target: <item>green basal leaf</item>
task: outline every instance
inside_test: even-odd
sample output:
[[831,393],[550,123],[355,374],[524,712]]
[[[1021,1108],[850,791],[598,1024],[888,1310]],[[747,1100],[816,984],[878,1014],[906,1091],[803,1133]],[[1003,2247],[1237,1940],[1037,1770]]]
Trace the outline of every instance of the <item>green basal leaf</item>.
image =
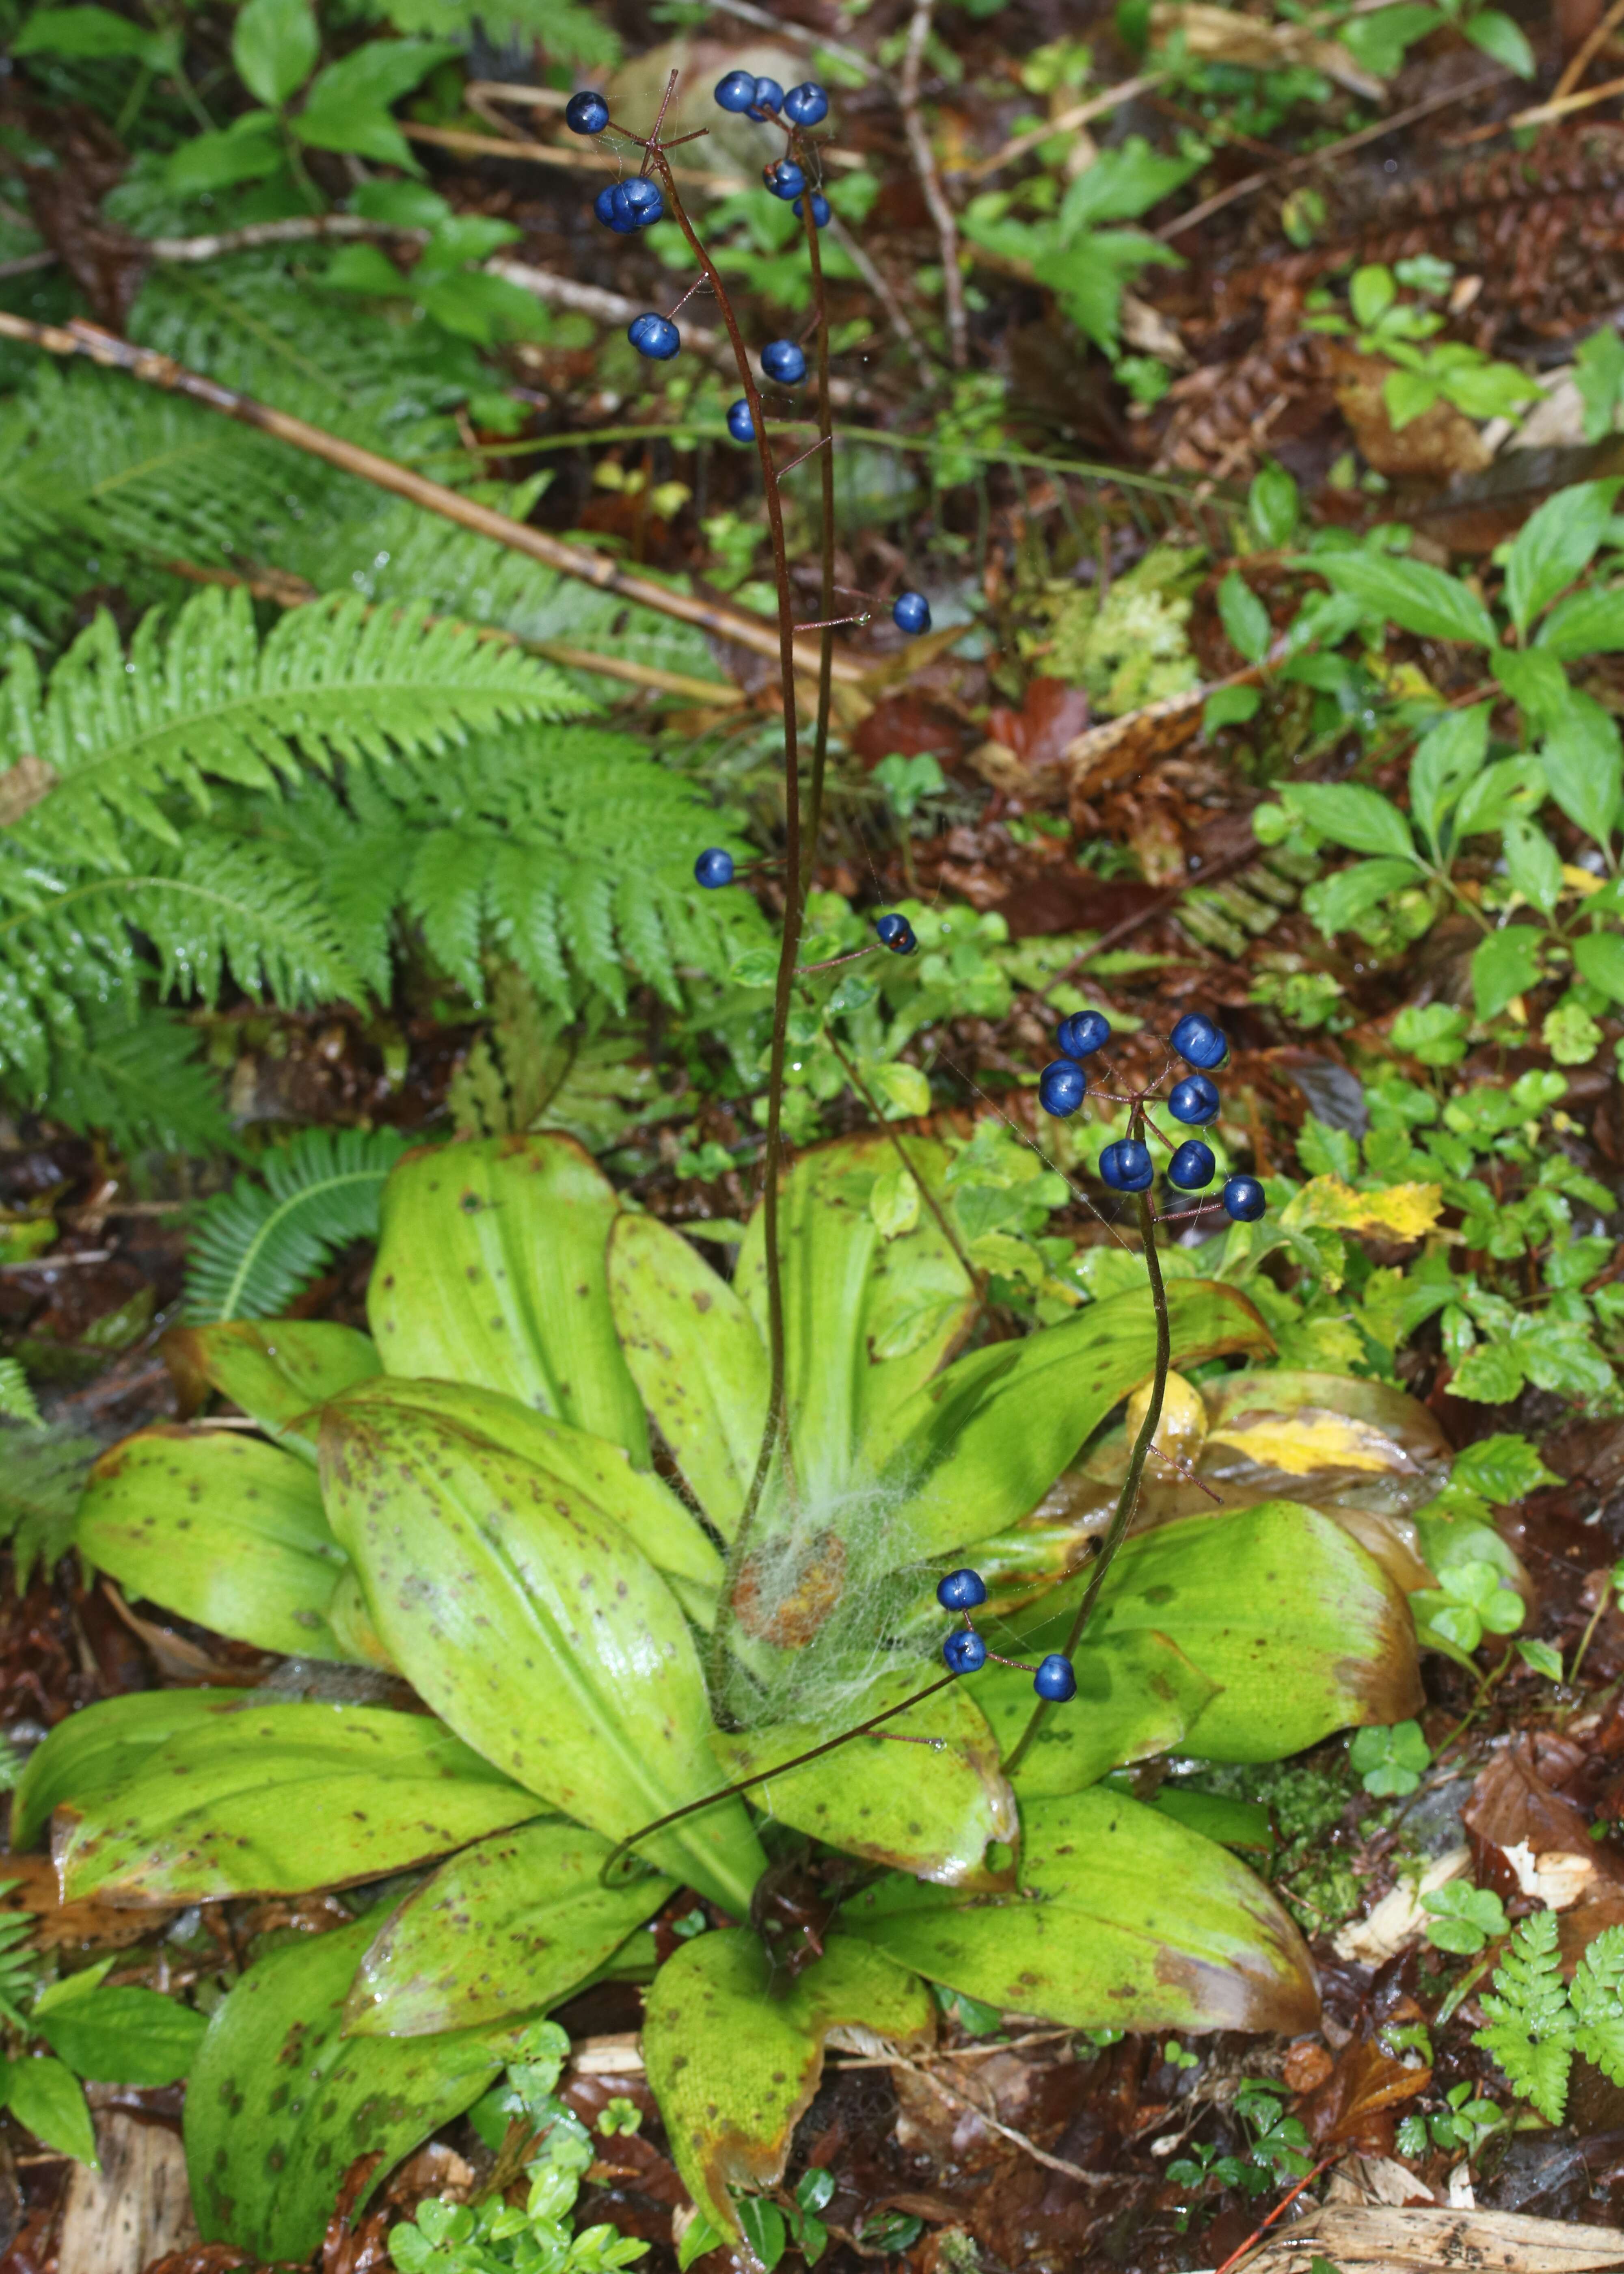
[[487,1839],[443,1864],[399,1906],[364,1952],[346,2007],[344,2026],[349,2033],[409,2037],[515,2020],[556,2006],[583,1983],[676,1890],[673,1880],[645,1877],[618,1889],[598,1885],[599,1870],[611,1851],[609,1841],[562,1819],[548,1818]]
[[824,2039],[831,2027],[852,2024],[907,2052],[934,2041],[935,2009],[922,1984],[844,1933],[830,1937],[823,1958],[793,1980],[773,1979],[760,1938],[743,1929],[707,1934],[684,1946],[664,1965],[647,1994],[643,2042],[647,2072],[666,2127],[678,2170],[699,2209],[726,2235],[740,2233],[729,2188],[771,2189],[783,2174],[795,2124],[811,2100],[822,2075]]
[[162,1352],[192,1410],[209,1389],[221,1392],[289,1450],[315,1465],[317,1409],[355,1382],[380,1373],[380,1357],[370,1338],[348,1327],[322,1321],[284,1319],[269,1321],[250,1321],[171,1329],[163,1338]]
[[90,1796],[71,1788],[62,1795],[52,1849],[66,1901],[102,1893],[107,1900],[134,1903],[190,1902],[244,1894],[292,1893],[372,1879],[446,1853],[536,1813],[535,1801],[431,1718],[362,1706],[299,1704],[254,1705],[214,1713],[151,1751],[115,1785]]
[[[360,1575],[371,1618],[389,1653],[448,1726],[548,1803],[614,1840],[716,1788],[705,1688],[689,1629],[665,1582],[619,1526],[576,1488],[423,1412],[342,1402],[329,1408],[322,1427],[322,1483],[329,1514]],[[736,1911],[744,1910],[764,1862],[740,1803],[733,1801],[697,1815],[649,1844],[646,1857]]]
[[[891,1521],[895,1559],[934,1557],[1002,1530],[1034,1509],[1094,1427],[1116,1404],[1154,1371],[1155,1345],[1154,1321],[1148,1291],[1130,1291],[1093,1305],[1071,1319],[1021,1340],[992,1344],[959,1359],[913,1396],[896,1415],[891,1432],[898,1446],[887,1479],[907,1490]],[[1174,1367],[1226,1353],[1268,1354],[1273,1342],[1252,1305],[1235,1289],[1213,1281],[1173,1281],[1167,1288]]]
[[[796,1429],[799,1483],[807,1498],[831,1496],[848,1488],[857,1458],[877,1461],[900,1429],[902,1413],[966,1327],[975,1300],[972,1284],[928,1207],[909,1232],[884,1239],[868,1206],[874,1178],[899,1166],[891,1139],[875,1133],[814,1148],[800,1157],[784,1182],[779,1206],[785,1284],[787,1397]],[[879,1324],[911,1297],[933,1306],[931,1329],[895,1357],[874,1363],[870,1355]],[[765,1340],[764,1213],[756,1209],[740,1255],[735,1282]],[[947,1166],[946,1148],[917,1139],[903,1141],[911,1171],[921,1184],[939,1188]]]
[[[973,1694],[958,1683],[884,1726],[899,1736],[944,1740],[941,1751],[916,1742],[904,1754],[894,1743],[878,1736],[855,1739],[824,1758],[778,1777],[768,1773],[746,1796],[772,1818],[846,1851],[944,1884],[989,1886],[1008,1884],[1008,1871],[989,1864],[986,1851],[992,1841],[1011,1847],[1019,1838],[1014,1799],[999,1770],[999,1747]],[[797,1756],[926,1687],[935,1670],[913,1665],[843,1703],[838,1718],[778,1723],[736,1736],[714,1733],[711,1744],[726,1781],[736,1781]]]
[[315,1477],[305,1461],[253,1438],[161,1424],[132,1436],[102,1456],[90,1472],[76,1524],[76,1543],[91,1562],[117,1579],[125,1590],[229,1637],[270,1651],[332,1660],[346,1655],[326,1620],[327,1605],[348,1562],[327,1523]]
[[[1180,1748],[1219,1687],[1165,1635],[1148,1630],[1087,1639],[1075,1656],[1079,1710],[1056,1710],[1047,1716],[1034,1745],[1013,1776],[1021,1800],[1045,1798],[1084,1789],[1116,1767]],[[1001,1754],[1007,1758],[1030,1720],[1034,1705],[1031,1677],[1017,1670],[989,1665],[969,1686],[976,1704],[996,1732]]]
[[[1404,1721],[1422,1702],[1414,1632],[1404,1595],[1379,1563],[1330,1517],[1290,1502],[1275,1500],[1229,1516],[1184,1517],[1127,1541],[1109,1574],[1090,1630],[1090,1645],[1150,1633],[1172,1642],[1216,1689],[1180,1741],[1191,1752],[1214,1761],[1269,1761],[1303,1750],[1342,1727]],[[1025,1657],[1062,1647],[1084,1579],[1081,1576],[1049,1598],[1042,1609],[1014,1619]],[[1064,1721],[1067,1707],[1046,1718]]]
[[614,1320],[632,1376],[695,1497],[723,1538],[733,1538],[761,1448],[769,1385],[768,1357],[760,1332],[741,1299],[680,1234],[652,1216],[627,1212],[616,1218],[609,1243],[608,1282]]
[[1320,2003],[1311,1961],[1297,1932],[1265,1886],[1223,1849],[1124,1795],[1101,1788],[1023,1804],[1024,1851],[1018,1893],[974,1898],[892,1874],[846,1900],[841,1926],[905,1968],[996,2007],[1081,2028],[1276,2030],[1293,2032],[1315,2027]]
[[623,1445],[639,1467],[649,1465],[648,1439],[643,1408],[616,1338],[607,1293],[605,1249],[619,1204],[612,1186],[575,1140],[551,1133],[489,1140],[408,1155],[392,1172],[384,1190],[381,1239],[368,1294],[369,1321],[385,1367],[392,1374],[476,1383]]
[[431,2133],[468,2108],[485,2089],[518,2041],[518,2031],[472,2031],[403,2039],[342,2036],[344,2001],[357,1963],[380,1924],[375,1911],[346,1928],[293,1942],[259,1959],[215,2011],[192,2073],[184,2111],[184,2136],[194,2209],[205,2240],[229,2241],[268,2259],[303,2262],[318,2250],[344,2174],[357,2157],[375,2152],[380,2159],[355,2208],[357,2213],[395,2163]]
[[19,1851],[34,1845],[57,1805],[71,1799],[80,1808],[119,1789],[141,1773],[150,1757],[175,1737],[213,1727],[252,1694],[245,1690],[217,1688],[136,1693],[86,1706],[60,1722],[30,1757],[11,1798],[11,1843]]
[[463,1434],[512,1454],[586,1496],[600,1512],[612,1517],[658,1570],[713,1590],[720,1585],[723,1560],[694,1516],[653,1471],[635,1468],[623,1446],[537,1412],[500,1392],[457,1382],[425,1382],[388,1374],[359,1384],[342,1400],[345,1410],[362,1413],[382,1410],[420,1412],[437,1418]]

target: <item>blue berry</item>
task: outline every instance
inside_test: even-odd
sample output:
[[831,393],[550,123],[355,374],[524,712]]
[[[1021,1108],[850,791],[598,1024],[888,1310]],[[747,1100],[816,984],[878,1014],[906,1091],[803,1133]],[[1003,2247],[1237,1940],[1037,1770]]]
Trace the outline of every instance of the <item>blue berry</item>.
[[1100,1012],[1091,1009],[1068,1017],[1061,1024],[1056,1034],[1056,1046],[1064,1056],[1074,1059],[1080,1059],[1099,1050],[1109,1038],[1111,1030],[1109,1021]]
[[[606,185],[596,197],[593,209],[598,219],[605,225],[618,230],[620,226],[620,215],[622,209],[618,208],[615,202],[617,192],[622,185],[617,184]],[[635,225],[628,214],[625,225],[628,230]]]
[[628,338],[641,355],[654,360],[668,360],[675,357],[680,348],[680,335],[678,327],[668,319],[653,312],[645,312],[634,320],[628,328]]
[[1066,1702],[1076,1694],[1077,1685],[1074,1669],[1069,1659],[1059,1653],[1050,1653],[1042,1660],[1034,1675],[1034,1688],[1039,1698],[1053,1702]]
[[734,875],[734,864],[732,855],[723,848],[711,847],[702,852],[695,862],[694,870],[695,879],[700,885],[709,891],[732,884]]
[[754,425],[748,400],[740,397],[729,406],[726,415],[726,424],[730,436],[738,442],[749,443],[756,439]]
[[751,115],[759,118],[778,114],[786,100],[781,84],[768,77],[756,77],[754,83]]
[[1235,1175],[1227,1180],[1222,1189],[1222,1205],[1230,1217],[1238,1222],[1256,1222],[1266,1213],[1267,1201],[1263,1186],[1257,1178],[1245,1175]]
[[1200,1141],[1192,1140],[1181,1144],[1174,1153],[1167,1171],[1169,1181],[1177,1188],[1187,1191],[1201,1190],[1210,1184],[1215,1172],[1215,1158],[1211,1148]]
[[1104,1183],[1112,1189],[1125,1192],[1145,1191],[1153,1181],[1154,1169],[1148,1148],[1138,1141],[1124,1140],[1108,1145],[1102,1149],[1099,1161],[1099,1172]]
[[761,351],[762,369],[770,380],[783,386],[797,385],[805,379],[808,366],[805,353],[798,344],[786,339],[771,341]]
[[571,97],[565,109],[565,122],[568,129],[578,135],[594,137],[601,133],[608,124],[610,117],[609,106],[602,94],[595,90],[582,90]]
[[1086,1088],[1085,1076],[1080,1067],[1069,1058],[1061,1058],[1046,1066],[1040,1076],[1038,1087],[1039,1101],[1044,1111],[1056,1118],[1065,1118],[1077,1111],[1084,1102]]
[[1221,1100],[1216,1088],[1206,1075],[1198,1073],[1183,1079],[1173,1087],[1168,1097],[1169,1110],[1175,1118],[1186,1125],[1204,1126],[1215,1118],[1220,1110]]
[[917,941],[908,921],[899,914],[891,913],[875,919],[875,929],[882,944],[897,954],[910,954],[916,950]]
[[947,1611],[963,1611],[977,1608],[987,1600],[988,1590],[979,1573],[966,1566],[944,1576],[939,1582],[936,1590],[937,1601]]
[[645,228],[664,216],[663,196],[657,183],[644,177],[635,177],[619,184],[625,207],[632,214],[637,227]]
[[806,82],[790,89],[783,100],[784,115],[793,124],[803,128],[818,124],[828,114],[830,105],[826,91],[816,82]]
[[1170,1038],[1173,1050],[1193,1066],[1205,1071],[1211,1071],[1222,1065],[1228,1055],[1227,1041],[1214,1024],[1202,1014],[1192,1013],[1180,1018]]
[[909,589],[899,594],[892,607],[892,618],[898,628],[910,637],[929,630],[931,624],[931,615],[928,601],[923,595]]
[[731,113],[742,114],[748,111],[756,102],[756,82],[754,75],[741,70],[736,70],[726,75],[715,87],[714,98],[718,105]]
[[979,1635],[966,1630],[951,1632],[944,1640],[942,1648],[942,1655],[950,1671],[956,1675],[973,1673],[984,1667],[988,1656],[987,1646]]
[[787,201],[799,196],[806,188],[806,178],[803,169],[798,165],[787,160],[763,169],[763,180],[773,196]]
[[[816,228],[820,230],[827,226],[831,215],[831,209],[828,200],[820,194],[815,192],[812,196],[812,214]],[[804,206],[802,198],[797,198],[793,203],[793,211],[797,218],[803,217]]]

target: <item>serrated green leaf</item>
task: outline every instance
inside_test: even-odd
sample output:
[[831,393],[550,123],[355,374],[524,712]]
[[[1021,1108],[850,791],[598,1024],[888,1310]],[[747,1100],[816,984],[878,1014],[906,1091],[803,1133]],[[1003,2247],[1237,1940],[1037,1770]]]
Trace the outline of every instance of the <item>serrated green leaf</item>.
[[1315,555],[1313,565],[1336,591],[1357,600],[1366,613],[1418,636],[1491,647],[1497,643],[1492,621],[1483,603],[1459,580],[1431,564],[1391,554],[1352,552]]

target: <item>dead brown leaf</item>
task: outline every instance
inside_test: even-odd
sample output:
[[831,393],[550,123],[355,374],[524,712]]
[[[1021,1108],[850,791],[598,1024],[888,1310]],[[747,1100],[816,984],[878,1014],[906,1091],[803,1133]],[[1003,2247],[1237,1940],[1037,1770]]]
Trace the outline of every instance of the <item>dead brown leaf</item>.
[[1356,2040],[1342,2049],[1327,2079],[1297,2103],[1297,2112],[1318,2146],[1345,2140],[1380,2156],[1390,2154],[1394,2142],[1390,2109],[1425,2090],[1432,2078],[1431,2067],[1408,2067],[1372,2040]]
[[1490,464],[1492,453],[1470,419],[1441,400],[1401,428],[1394,428],[1384,396],[1384,382],[1395,367],[1384,359],[1338,346],[1331,350],[1338,405],[1366,461],[1387,477],[1432,476],[1442,478],[1480,471]]
[[22,1854],[4,1860],[4,1878],[18,1881],[6,1901],[32,1913],[36,1919],[35,1946],[42,1950],[79,1946],[117,1948],[140,1942],[159,1931],[173,1913],[173,1909],[119,1909],[91,1899],[64,1904],[61,1900],[56,1873],[49,1857]]

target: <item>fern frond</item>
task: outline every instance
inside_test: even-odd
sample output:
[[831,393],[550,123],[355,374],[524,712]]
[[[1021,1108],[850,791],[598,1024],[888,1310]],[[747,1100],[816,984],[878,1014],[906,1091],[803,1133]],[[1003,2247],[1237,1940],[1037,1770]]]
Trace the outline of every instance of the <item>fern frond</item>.
[[623,1010],[632,972],[674,1004],[680,966],[725,970],[743,946],[765,937],[763,918],[748,894],[705,894],[694,884],[693,861],[708,843],[729,841],[708,801],[631,738],[593,729],[567,727],[482,738],[430,766],[413,759],[344,786],[351,819],[339,823],[319,789],[320,836],[312,840],[299,821],[311,793],[302,792],[282,809],[320,867],[322,898],[353,960],[372,953],[381,899],[380,859],[367,860],[365,847],[375,841],[401,882],[396,902],[442,968],[482,1004],[484,956],[493,947],[514,963],[542,1002],[571,1011],[590,992]]
[[1589,1945],[1581,1960],[1569,1989],[1569,2002],[1579,2024],[1574,2037],[1575,2049],[1598,2067],[1615,2084],[1624,2084],[1624,1928],[1615,1926],[1605,1930]]
[[64,372],[44,365],[0,418],[0,560],[36,560],[41,543],[69,535],[80,540],[77,552],[64,555],[76,568],[76,589],[100,580],[86,568],[86,547],[110,547],[153,561],[216,561],[231,553],[262,554],[326,486],[322,471],[281,445],[225,423],[197,404],[129,386],[128,381],[91,368]]
[[455,405],[490,383],[490,375],[472,344],[402,309],[324,295],[314,330],[311,280],[327,260],[264,250],[239,254],[204,267],[168,263],[154,267],[131,315],[130,335],[237,389],[399,459],[444,458],[437,475],[466,480],[474,470],[452,416]]
[[43,1424],[30,1382],[19,1361],[13,1358],[0,1358],[0,1417],[40,1427]]
[[117,1149],[128,1154],[152,1148],[164,1152],[203,1155],[235,1148],[235,1141],[217,1081],[199,1056],[199,1035],[182,1021],[162,1011],[142,1011],[133,996],[123,1018],[115,1006],[77,1021],[72,1035],[50,1040],[41,1080],[26,1103],[73,1131],[105,1133]]
[[17,1587],[26,1590],[36,1562],[48,1572],[71,1547],[74,1524],[85,1478],[102,1449],[99,1440],[79,1432],[58,1427],[12,1428],[5,1431],[0,1449],[0,1543],[11,1542]]
[[260,644],[245,593],[206,590],[188,602],[166,629],[157,611],[141,622],[126,661],[110,618],[102,614],[59,662],[43,689],[31,653],[18,649],[5,684],[8,729],[0,753],[8,764],[29,751],[56,770],[59,783],[19,826],[18,835],[54,854],[94,850],[118,867],[120,822],[175,846],[179,832],[158,801],[180,791],[207,811],[210,778],[269,791],[301,774],[304,762],[328,769],[337,758],[385,762],[400,754],[441,754],[475,729],[508,720],[575,715],[588,706],[548,667],[454,622],[428,622],[424,608],[368,612],[359,599],[335,599],[289,611]]
[[1490,2053],[1503,2070],[1515,2097],[1528,2101],[1550,2125],[1562,2122],[1576,2027],[1561,1975],[1556,1913],[1542,1909],[1518,1925],[1492,1977],[1493,1988],[1479,1998],[1490,2026],[1474,2033],[1474,2044]]
[[[0,1909],[0,2017],[15,2028],[26,2030],[30,2026],[28,2017],[40,1982],[40,1967],[31,1947],[36,1921],[26,1910]],[[20,1882],[14,1879],[0,1881],[0,1899],[11,1894]]]
[[352,1240],[377,1238],[383,1183],[409,1141],[392,1128],[369,1132],[312,1129],[266,1152],[255,1175],[244,1175],[199,1211],[192,1237],[185,1293],[188,1317],[204,1322],[276,1315]]

